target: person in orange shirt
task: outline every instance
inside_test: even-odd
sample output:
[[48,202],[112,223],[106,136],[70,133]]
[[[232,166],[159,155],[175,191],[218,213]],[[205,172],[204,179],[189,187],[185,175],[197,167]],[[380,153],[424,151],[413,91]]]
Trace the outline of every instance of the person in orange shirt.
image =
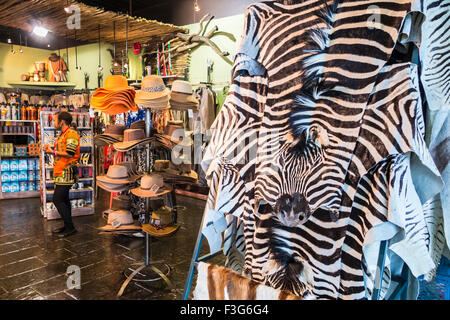
[[53,173],[55,181],[55,188],[53,198],[53,202],[64,222],[64,226],[51,232],[57,234],[59,238],[64,238],[77,233],[72,221],[71,206],[69,195],[70,189],[77,179],[78,172],[77,165],[80,154],[80,139],[78,133],[70,127],[72,123],[72,116],[69,112],[61,111],[54,115],[54,127],[62,132],[55,142],[54,146],[47,144],[42,147],[45,153],[53,154],[55,159]]

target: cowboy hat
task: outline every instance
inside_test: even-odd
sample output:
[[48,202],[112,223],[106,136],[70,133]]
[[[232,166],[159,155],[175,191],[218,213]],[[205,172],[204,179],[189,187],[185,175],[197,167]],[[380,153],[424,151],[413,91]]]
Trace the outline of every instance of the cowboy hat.
[[174,233],[179,229],[180,225],[178,224],[173,224],[162,227],[155,226],[151,224],[143,224],[142,227],[142,231],[154,237],[161,237],[168,236]]
[[128,86],[128,82],[126,78],[124,76],[120,75],[110,75],[106,77],[103,87],[98,89],[98,90],[103,91],[128,91],[126,90],[134,91],[134,88]]
[[174,102],[182,104],[181,105],[185,104],[198,105],[199,101],[192,95],[192,87],[190,83],[186,81],[182,80],[175,80],[172,85],[170,99],[171,105],[173,101]]
[[123,134],[126,128],[124,125],[107,125],[107,126],[104,133],[96,136],[96,137],[100,138],[104,138],[107,140],[112,139],[110,140],[122,141],[123,139]]
[[152,138],[146,138],[144,130],[140,129],[128,129],[124,131],[124,137],[123,142],[118,142],[113,144],[113,145],[116,150],[124,152],[124,151],[128,151],[139,145],[143,144],[147,144],[154,141],[154,139]]
[[98,178],[96,179],[105,184],[109,184],[116,185],[116,187],[118,187],[117,185],[121,185],[131,183],[133,182],[133,180],[129,178],[128,173],[127,167],[120,165],[111,165],[108,169],[107,175],[96,177]]
[[172,223],[172,211],[171,207],[163,206],[159,208],[159,209],[152,212],[151,220],[151,224],[159,226],[164,226]]
[[130,210],[132,206],[131,205],[131,200],[129,196],[127,195],[121,195],[113,197],[111,207],[113,211],[116,210]]
[[141,230],[141,227],[134,224],[134,221],[131,212],[127,210],[117,210],[109,213],[108,216],[107,225],[99,228],[99,230],[104,231],[121,231],[128,230],[132,231]]
[[[186,141],[191,140],[190,144],[193,144],[192,139],[188,139],[194,131],[187,131],[184,129],[183,122],[181,121],[170,121],[166,126],[164,129],[164,133],[162,134],[158,134],[159,137],[170,141],[175,144],[187,145]],[[182,138],[181,140],[179,139]]]
[[132,189],[131,190],[132,193],[137,196],[143,198],[157,197],[168,193],[172,191],[169,185],[164,184],[164,180],[162,176],[158,174],[153,174],[149,175],[144,175],[141,179],[141,183],[140,187]]

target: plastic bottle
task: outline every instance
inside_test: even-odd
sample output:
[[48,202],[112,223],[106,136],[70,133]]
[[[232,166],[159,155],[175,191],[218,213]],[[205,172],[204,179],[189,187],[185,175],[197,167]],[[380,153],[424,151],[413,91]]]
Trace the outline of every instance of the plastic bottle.
[[26,107],[22,105],[20,108],[20,116],[21,120],[30,120],[30,119],[27,108]]

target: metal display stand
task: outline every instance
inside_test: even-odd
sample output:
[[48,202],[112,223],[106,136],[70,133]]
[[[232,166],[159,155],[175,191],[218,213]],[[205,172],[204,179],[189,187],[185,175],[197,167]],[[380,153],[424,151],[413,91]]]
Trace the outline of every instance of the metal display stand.
[[[82,199],[85,201],[85,205],[72,208],[72,216],[81,216],[94,214],[95,190],[95,177],[94,159],[93,128],[91,122],[89,126],[81,126],[76,129],[80,132],[89,132],[91,139],[91,143],[80,143],[80,154],[86,153],[90,153],[90,164],[86,164],[78,163],[79,170],[83,168],[92,168],[92,176],[80,178],[78,182],[88,186],[78,189],[71,189],[69,195],[71,200]],[[56,209],[49,209],[47,204],[52,203],[51,199],[54,192],[50,186],[54,186],[53,173],[53,167],[45,163],[45,155],[42,149],[40,150],[41,172],[42,205],[41,210],[42,215],[49,220],[57,219],[61,218]],[[48,111],[40,111],[41,142],[42,146],[47,143],[51,143],[55,140],[56,134],[56,129],[45,122],[49,116],[53,117],[56,112]],[[89,113],[71,112],[72,115],[90,117]],[[80,135],[80,140],[84,137]]]
[[[128,285],[131,281],[142,282],[153,282],[163,279],[169,288],[173,288],[173,284],[168,278],[168,276],[173,269],[168,264],[158,261],[152,262],[150,261],[151,251],[151,236],[145,231],[145,262],[133,264],[124,271],[126,278],[119,291],[117,297],[121,296]],[[151,118],[151,109],[146,109],[146,115],[145,124],[146,136],[150,138]],[[147,225],[150,221],[150,199],[159,199],[164,196],[158,196],[153,198],[146,198],[145,222]],[[175,203],[174,192],[172,189],[172,192],[168,193],[170,206],[174,215],[174,221],[176,224],[176,208]],[[147,154],[146,163],[147,172],[151,172],[151,166],[150,161],[152,154],[151,149],[151,145],[149,144],[146,149]],[[162,265],[166,272],[161,271],[161,269],[156,267],[155,264]]]

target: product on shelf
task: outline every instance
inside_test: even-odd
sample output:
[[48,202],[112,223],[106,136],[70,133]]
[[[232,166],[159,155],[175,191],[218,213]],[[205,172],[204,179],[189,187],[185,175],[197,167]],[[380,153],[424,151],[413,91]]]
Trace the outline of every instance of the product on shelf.
[[14,145],[11,143],[1,143],[0,146],[0,156],[13,156],[14,150]]

